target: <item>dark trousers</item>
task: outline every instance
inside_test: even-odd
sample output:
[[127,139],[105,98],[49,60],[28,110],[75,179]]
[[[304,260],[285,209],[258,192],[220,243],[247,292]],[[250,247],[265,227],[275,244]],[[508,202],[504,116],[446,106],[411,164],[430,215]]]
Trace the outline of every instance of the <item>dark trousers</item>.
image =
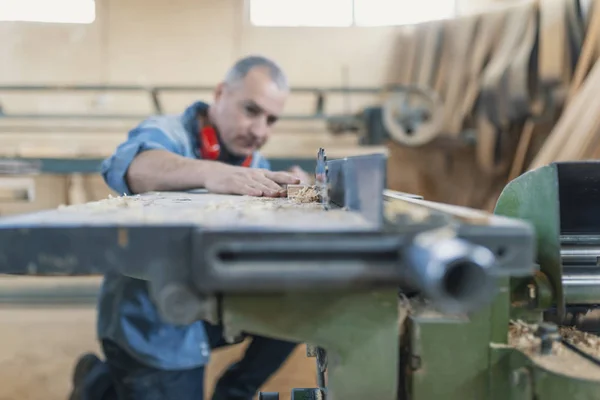
[[[98,397],[91,395],[88,399],[118,400],[203,400],[205,367],[200,367],[188,370],[172,371],[160,370],[143,365],[133,358],[111,341],[102,342],[106,360],[105,364],[99,367],[105,370],[105,374],[94,372],[100,376],[104,375],[104,379],[95,378],[86,392],[90,394],[94,391],[98,394],[103,393]],[[252,340],[241,360],[229,367],[216,384],[212,400],[251,400],[271,375],[276,372],[296,347],[294,343],[257,336],[249,336]],[[211,348],[214,349],[228,345],[224,339],[221,327],[205,324]],[[108,379],[111,384],[107,384]]]

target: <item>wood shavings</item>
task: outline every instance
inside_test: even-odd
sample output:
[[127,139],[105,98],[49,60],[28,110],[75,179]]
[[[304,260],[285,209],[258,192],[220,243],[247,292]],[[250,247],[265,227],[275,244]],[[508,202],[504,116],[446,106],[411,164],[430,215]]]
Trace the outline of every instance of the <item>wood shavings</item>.
[[292,209],[296,210],[301,209],[322,209],[316,205],[316,208],[309,204],[305,205],[299,205],[295,200],[283,198],[277,198],[257,197],[241,196],[245,199],[242,201],[235,200],[217,201],[211,202],[203,207],[204,211],[219,210],[226,210],[230,211],[241,210],[252,212],[264,210],[279,210]]
[[102,205],[103,205],[108,203],[117,207],[122,207],[126,208],[134,206],[141,206],[140,200],[140,196],[134,196],[132,197],[128,196],[124,196],[114,197],[110,194],[107,201],[106,199]]
[[297,202],[301,203],[305,203],[318,202],[320,197],[316,186],[312,185],[287,185],[287,198],[293,199]]
[[74,208],[83,208],[99,210],[107,210],[113,208],[122,208],[141,207],[145,204],[142,203],[142,197],[138,195],[134,196],[118,196],[116,197],[109,194],[108,198],[103,200],[96,201],[83,204],[71,205],[60,205],[57,210],[64,210],[62,211],[70,210]]
[[309,203],[318,202],[320,197],[318,192],[315,186],[307,186],[299,190],[299,191],[294,198],[295,201],[301,203]]
[[575,345],[583,351],[593,356],[600,358],[600,337],[589,333],[580,331],[572,327],[561,327],[559,331],[562,337],[566,339],[571,343]]
[[[528,324],[522,321],[512,321],[509,327],[509,346],[516,348],[524,353],[540,366],[556,373],[575,377],[581,379],[600,380],[600,367],[591,362],[569,349],[559,342],[553,343],[551,354],[545,355],[540,354],[540,350],[541,340],[535,334],[538,325]],[[600,338],[594,335],[578,331],[575,328],[559,328],[559,334],[583,351],[588,353],[596,357],[600,357]]]
[[534,335],[535,327],[522,322],[523,321],[514,321],[509,326],[509,344],[514,347],[525,352],[527,355],[532,355],[539,352],[540,344],[540,339]]
[[[192,225],[235,229],[252,227],[256,229],[301,231],[308,230],[331,231],[348,231],[377,229],[376,224],[365,219],[360,213],[338,209],[324,210],[320,203],[303,203],[292,199],[226,195],[206,193],[174,192],[159,192],[141,195],[113,197],[96,202],[68,206],[17,219],[21,222],[34,222],[38,225],[103,226],[151,225],[172,226],[187,226]],[[4,220],[8,224],[11,218]]]

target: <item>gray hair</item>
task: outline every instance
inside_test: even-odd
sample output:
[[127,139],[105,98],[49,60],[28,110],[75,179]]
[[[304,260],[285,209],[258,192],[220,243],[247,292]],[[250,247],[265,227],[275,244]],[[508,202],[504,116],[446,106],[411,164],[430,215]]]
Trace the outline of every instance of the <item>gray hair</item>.
[[225,77],[225,83],[232,86],[242,81],[253,68],[260,67],[265,68],[268,72],[270,77],[280,90],[288,90],[289,88],[288,80],[283,71],[274,61],[262,56],[247,56],[237,61],[227,73]]

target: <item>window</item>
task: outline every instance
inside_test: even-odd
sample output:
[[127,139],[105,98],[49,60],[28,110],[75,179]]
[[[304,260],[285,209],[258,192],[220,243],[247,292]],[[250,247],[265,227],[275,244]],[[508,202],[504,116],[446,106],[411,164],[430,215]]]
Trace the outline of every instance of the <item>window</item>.
[[416,24],[424,22],[452,18],[456,15],[456,0],[354,0],[355,25],[360,26],[376,26],[407,25]]
[[258,26],[283,27],[296,27],[300,26],[311,27],[338,27],[351,26],[353,23],[353,17],[352,0],[250,0],[250,19],[252,24]]
[[53,23],[65,23],[88,24],[93,23],[95,19],[95,0],[0,0],[0,21],[38,22]]
[[250,22],[256,26],[283,27],[335,27],[362,26],[387,26],[415,24],[428,21],[452,18],[456,15],[456,0],[312,0],[250,0]]

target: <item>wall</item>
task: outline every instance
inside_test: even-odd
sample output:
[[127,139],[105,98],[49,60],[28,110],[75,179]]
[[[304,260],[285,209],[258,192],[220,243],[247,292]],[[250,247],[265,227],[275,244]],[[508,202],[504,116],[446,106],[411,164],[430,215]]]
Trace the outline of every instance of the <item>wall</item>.
[[[97,0],[97,18],[95,23],[88,25],[70,25],[23,23],[0,23],[3,44],[0,55],[4,61],[0,66],[0,83],[30,82],[77,83],[104,82],[108,83],[169,84],[214,84],[235,59],[245,54],[257,52],[276,58],[286,70],[293,85],[341,85],[345,69],[348,76],[347,83],[353,85],[379,85],[388,81],[393,67],[389,62],[400,27],[298,28],[266,28],[250,26],[247,14],[247,0],[174,0],[167,2],[156,0]],[[507,0],[459,0],[457,8],[461,13],[484,9],[490,4],[506,4]]]
[[[213,85],[222,77],[225,71],[238,57],[252,53],[261,53],[275,58],[284,67],[293,86],[339,86],[343,84],[363,86],[379,86],[387,81],[391,68],[389,60],[399,28],[395,27],[367,28],[263,28],[251,26],[247,19],[245,2],[241,0],[176,0],[168,2],[157,0],[97,0],[97,21],[90,25],[71,25],[0,23],[0,31],[7,44],[0,49],[0,56],[5,61],[0,66],[0,83],[84,83],[179,84]],[[35,101],[40,110],[87,110],[90,106],[76,97],[59,104],[49,101]],[[104,108],[127,103],[128,109],[141,111],[148,106],[147,102],[125,97],[120,99],[111,96],[104,99]],[[171,111],[178,111],[188,100],[180,96],[169,103]]]

